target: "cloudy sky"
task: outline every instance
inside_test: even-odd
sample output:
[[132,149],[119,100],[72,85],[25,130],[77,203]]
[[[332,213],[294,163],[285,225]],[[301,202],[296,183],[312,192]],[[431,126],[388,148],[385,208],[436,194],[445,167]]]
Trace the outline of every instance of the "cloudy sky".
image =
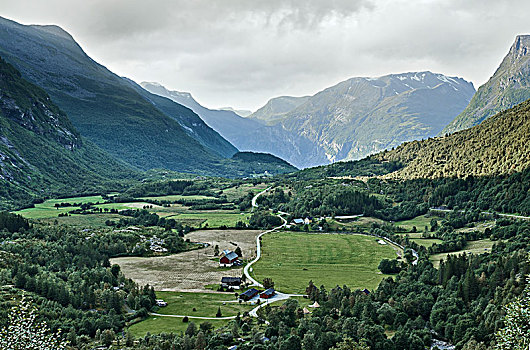
[[116,73],[138,81],[157,81],[171,89],[191,92],[199,102],[209,107],[233,106],[237,108],[256,109],[272,97],[283,95],[308,95],[353,76],[377,76],[393,73],[428,70],[464,78],[473,82],[476,88],[492,75],[517,35],[530,33],[530,0],[324,0],[268,0],[264,1],[248,0],[46,0],[0,0],[0,15],[24,24],[57,24],[72,34],[90,56]]

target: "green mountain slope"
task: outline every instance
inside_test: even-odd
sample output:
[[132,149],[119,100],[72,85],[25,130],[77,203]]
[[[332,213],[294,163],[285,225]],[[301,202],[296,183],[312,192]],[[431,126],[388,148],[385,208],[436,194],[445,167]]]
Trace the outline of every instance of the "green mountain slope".
[[505,110],[525,101],[530,98],[530,35],[521,35],[516,37],[515,41],[508,53],[492,77],[483,85],[478,90],[465,110],[461,113],[449,124],[444,128],[441,134],[450,133],[471,127],[477,124],[501,111]]
[[270,99],[266,104],[248,117],[248,118],[253,119],[265,124],[270,125],[274,124],[282,120],[285,115],[296,108],[309,100],[310,96],[295,97],[291,96],[282,96]]
[[[229,152],[218,152],[217,146],[223,143],[220,136],[215,134],[219,142],[211,141],[211,148],[206,147],[187,133],[181,122],[169,117],[130,86],[130,82],[117,76],[88,57],[70,35],[58,27],[52,26],[24,26],[5,19],[0,19],[0,55],[19,69],[25,78],[45,89],[60,108],[66,112],[72,123],[80,133],[111,154],[141,169],[160,168],[188,172],[198,172],[208,174],[223,174],[221,153],[231,156],[236,150],[232,148]],[[212,134],[202,138],[203,143],[209,138]]]
[[384,152],[375,157],[384,162],[389,161],[398,162],[406,166],[386,176],[409,179],[418,178],[458,177],[508,174],[521,171],[530,167],[530,99],[515,107],[495,115],[477,126],[451,134],[447,136],[406,143],[392,151]]
[[268,126],[250,118],[243,118],[232,111],[224,110],[214,110],[203,107],[189,93],[169,90],[157,83],[143,81],[140,85],[151,93],[165,97],[189,108],[199,115],[207,124],[240,150],[245,151],[269,153],[286,160],[290,163],[300,168],[329,163],[322,149],[302,135],[284,129],[281,124]]
[[446,76],[429,72],[411,72],[413,73],[394,74],[376,78],[353,78],[321,91],[290,111],[283,114],[276,122],[289,131],[303,136],[324,150],[328,159],[332,161],[358,159],[377,152],[397,146],[403,142],[431,137],[439,133],[452,118],[466,107],[475,91],[472,84],[460,78]]
[[108,190],[116,187],[116,181],[138,176],[138,174],[123,163],[117,161],[89,141],[82,139],[79,133],[72,125],[65,114],[54,104],[43,90],[23,79],[18,71],[0,58],[0,210],[29,203],[34,197],[43,197],[64,194],[72,195],[77,193],[92,192]]

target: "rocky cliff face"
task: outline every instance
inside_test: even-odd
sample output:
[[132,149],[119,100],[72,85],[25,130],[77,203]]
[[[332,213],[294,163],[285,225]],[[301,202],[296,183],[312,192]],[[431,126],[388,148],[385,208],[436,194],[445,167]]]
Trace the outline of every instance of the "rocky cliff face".
[[510,108],[529,99],[530,99],[530,35],[518,35],[515,40],[509,51],[492,77],[483,85],[478,90],[466,109],[453,120],[442,132],[442,134],[449,133],[468,128],[478,124],[499,112]]

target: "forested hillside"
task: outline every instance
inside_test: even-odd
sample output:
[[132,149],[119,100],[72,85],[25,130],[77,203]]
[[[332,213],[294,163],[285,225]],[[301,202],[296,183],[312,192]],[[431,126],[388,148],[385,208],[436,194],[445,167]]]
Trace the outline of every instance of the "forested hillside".
[[65,114],[51,101],[49,96],[40,88],[24,80],[15,68],[0,58],[0,209],[29,204],[35,196],[42,197],[64,194],[72,194],[117,189],[117,180],[121,181],[138,177],[137,173],[123,163],[115,160],[89,141],[83,139],[72,125]]
[[380,161],[387,161],[400,162],[406,166],[387,176],[398,178],[425,178],[477,176],[507,174],[524,170],[530,166],[530,104],[530,100],[499,114],[487,120],[478,126],[443,137],[434,138],[422,141],[415,141],[404,144],[392,151],[380,153],[377,157]]

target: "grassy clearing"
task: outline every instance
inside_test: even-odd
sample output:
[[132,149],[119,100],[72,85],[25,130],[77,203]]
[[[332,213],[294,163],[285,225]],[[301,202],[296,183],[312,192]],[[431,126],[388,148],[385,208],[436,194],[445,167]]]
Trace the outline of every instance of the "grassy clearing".
[[247,223],[250,217],[250,213],[226,212],[218,211],[212,212],[208,212],[196,212],[184,213],[170,217],[177,220],[181,221],[188,221],[193,224],[197,227],[205,227],[206,223],[210,228],[220,227],[221,226],[234,227],[238,221],[242,221]]
[[[236,300],[234,293],[219,294],[215,293],[195,293],[167,292],[157,291],[157,297],[168,302],[168,306],[159,309],[157,313],[168,315],[181,315],[205,317],[215,317],[219,307],[221,308],[222,316],[224,317],[237,315],[238,312],[242,314],[246,311],[250,311],[252,306],[231,301]],[[147,319],[131,326],[128,330],[136,336],[144,336],[148,331],[152,334],[166,332],[172,332],[177,333],[185,331],[189,323],[184,323],[181,318],[156,316],[152,315]],[[197,325],[204,322],[209,322],[216,328],[229,324],[230,320],[211,320],[189,319]],[[192,311],[195,307],[196,311]]]
[[[426,225],[429,229],[430,227],[430,222],[433,217],[427,217],[426,215],[422,215],[412,219],[400,221],[395,222],[395,225],[402,227],[408,230],[412,230],[414,226],[417,228],[417,232],[418,231],[424,232],[425,228]],[[436,218],[435,219],[439,220],[442,218]]]
[[433,264],[437,268],[441,261],[450,255],[459,255],[464,253],[469,254],[477,254],[490,253],[492,247],[495,242],[488,239],[482,239],[484,240],[472,241],[468,242],[466,249],[455,252],[446,253],[442,253],[431,255],[429,258]]
[[443,242],[442,240],[433,238],[411,238],[410,240],[416,243],[421,246],[427,247],[427,248],[431,246],[436,243],[437,244],[439,244]]
[[[165,333],[183,333],[190,323],[184,323],[182,318],[177,318],[157,316],[150,316],[145,320],[131,326],[127,329],[136,337],[144,337],[148,332],[152,334]],[[202,320],[196,319],[189,322],[193,322],[198,326],[202,323],[207,322],[211,323],[216,328],[226,326],[231,320]]]
[[235,200],[247,195],[250,191],[251,193],[256,194],[264,190],[269,185],[261,183],[255,186],[252,184],[244,184],[237,186],[231,187],[223,190],[223,194],[226,195],[228,200],[231,201]]
[[[215,293],[194,293],[172,292],[164,292],[160,291],[156,293],[158,298],[162,299],[168,302],[168,306],[159,309],[158,313],[170,315],[181,315],[207,317],[215,317],[220,306],[223,317],[234,316],[239,312],[242,314],[246,311],[250,311],[251,305],[241,304],[238,303],[234,293],[225,293],[221,294]],[[197,311],[192,311],[194,307]]]
[[35,204],[35,208],[29,208],[14,212],[29,219],[38,219],[45,218],[58,217],[59,214],[68,212],[75,209],[79,209],[79,207],[69,207],[55,208],[55,204],[62,203],[77,203],[82,204],[92,202],[90,203],[105,202],[101,196],[88,196],[84,197],[80,197],[59,199],[53,199],[47,200],[43,203]]
[[266,277],[272,278],[278,289],[284,292],[303,293],[310,279],[318,286],[324,284],[329,290],[337,285],[346,285],[352,288],[375,288],[386,275],[380,274],[377,268],[383,258],[391,259],[396,258],[396,252],[391,246],[378,244],[375,238],[361,235],[316,234],[293,233],[273,233],[263,236],[262,241],[263,245],[262,258],[253,266],[255,278],[261,281]]
[[107,227],[105,223],[107,220],[111,220],[118,221],[122,216],[115,214],[92,214],[88,215],[75,215],[60,217],[44,218],[39,220],[40,222],[54,224],[56,220],[58,225],[67,225],[76,227],[91,228],[102,228]]
[[216,199],[216,198],[211,196],[197,195],[187,195],[189,196],[181,195],[167,195],[165,196],[143,197],[142,197],[138,199],[147,200],[169,201],[174,202],[172,201],[185,200],[209,200]]
[[384,222],[383,220],[371,217],[360,217],[356,219],[351,221],[340,220],[342,221],[334,220],[330,220],[330,226],[338,228],[347,228],[351,229],[355,231],[362,230],[366,230],[370,229],[373,223],[383,224]]

